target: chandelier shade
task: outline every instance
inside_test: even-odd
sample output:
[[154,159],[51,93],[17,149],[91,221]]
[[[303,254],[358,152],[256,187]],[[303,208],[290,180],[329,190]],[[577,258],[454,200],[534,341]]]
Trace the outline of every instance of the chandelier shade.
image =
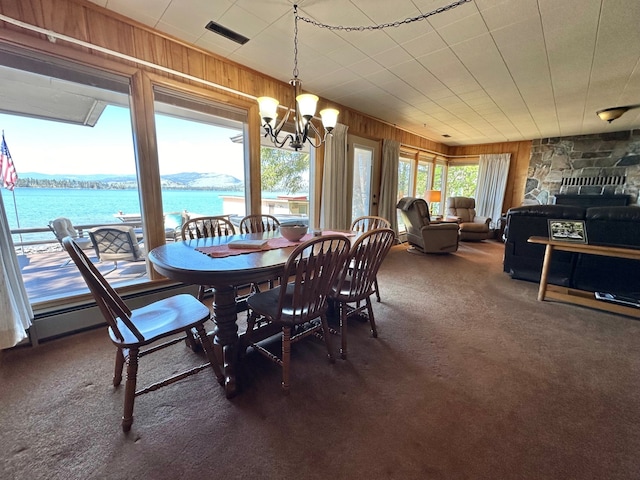
[[259,105],[259,113],[262,119],[263,118],[267,124],[268,123],[277,118],[277,109],[280,102],[272,97],[262,97],[256,98]]

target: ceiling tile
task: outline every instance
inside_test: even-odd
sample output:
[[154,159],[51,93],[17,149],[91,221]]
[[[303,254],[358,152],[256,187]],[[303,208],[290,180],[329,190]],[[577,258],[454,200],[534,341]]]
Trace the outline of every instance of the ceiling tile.
[[[596,118],[596,109],[616,105],[640,104],[640,29],[636,28],[640,12],[640,0],[473,0],[424,20],[382,30],[356,32],[323,28],[299,20],[299,68],[304,87],[329,99],[342,98],[344,105],[406,128],[415,127],[441,141],[443,132],[453,136],[445,141],[451,145],[537,138],[541,135],[582,134],[640,128],[640,108],[626,114],[611,125]],[[293,0],[92,0],[97,4],[286,82],[291,78],[293,65]],[[438,0],[298,0],[300,15],[322,23],[346,27],[389,23],[432,12],[448,3]],[[214,20],[251,38],[243,47],[203,29],[207,20]]]

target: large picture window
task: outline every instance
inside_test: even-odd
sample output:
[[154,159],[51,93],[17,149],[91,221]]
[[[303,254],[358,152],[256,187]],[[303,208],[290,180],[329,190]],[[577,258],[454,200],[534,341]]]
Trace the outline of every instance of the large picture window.
[[162,88],[155,88],[155,118],[164,223],[166,238],[170,241],[179,236],[181,224],[187,218],[197,216],[226,215],[237,225],[246,212],[246,183],[243,135],[246,113],[241,110]]
[[[129,83],[127,78],[95,71],[68,63],[51,63],[35,58],[3,52],[0,68],[0,97],[11,100],[4,102],[0,123],[18,175],[18,183],[13,191],[1,190],[30,303],[37,304],[88,290],[56,236],[57,219],[67,219],[75,232],[87,247],[86,251],[109,282],[116,286],[145,281],[146,267],[144,260],[118,263],[101,259],[100,245],[90,242],[90,231],[96,227],[126,224],[117,216],[120,211],[140,212],[140,200],[129,103]],[[142,241],[142,224],[139,218],[135,224],[136,242]]]

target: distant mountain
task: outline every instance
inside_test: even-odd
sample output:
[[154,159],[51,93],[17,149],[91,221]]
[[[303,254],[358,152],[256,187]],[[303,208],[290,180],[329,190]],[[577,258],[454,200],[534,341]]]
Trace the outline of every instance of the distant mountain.
[[[225,174],[211,173],[184,172],[160,177],[163,188],[189,188],[200,189],[204,188],[227,189],[234,189],[243,186],[243,181],[233,176]],[[65,174],[46,174],[35,172],[25,172],[20,174],[21,179],[47,180],[66,181],[91,182],[126,184],[130,184],[135,185],[136,181],[135,175],[96,174],[87,175]]]

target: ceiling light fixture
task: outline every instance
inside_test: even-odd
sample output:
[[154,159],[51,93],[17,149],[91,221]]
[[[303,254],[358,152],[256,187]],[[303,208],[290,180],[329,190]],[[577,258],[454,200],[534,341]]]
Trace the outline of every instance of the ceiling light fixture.
[[[282,147],[288,141],[291,148],[298,150],[302,148],[305,142],[309,142],[315,149],[326,141],[327,136],[331,134],[337,122],[338,110],[330,108],[320,111],[325,132],[320,140],[321,135],[312,122],[318,100],[317,96],[310,94],[301,94],[301,83],[298,78],[298,19],[314,26],[332,31],[351,32],[361,32],[378,30],[403,26],[455,8],[472,0],[457,0],[452,3],[424,14],[402,20],[370,26],[348,26],[323,24],[307,17],[299,17],[297,11],[297,5],[294,5],[294,58],[293,79],[289,82],[294,90],[294,124],[295,132],[286,134],[282,140],[278,137],[292,110],[287,107],[287,112],[282,120],[276,126],[278,100],[270,97],[258,97],[260,115],[265,133],[277,147]],[[309,135],[314,133],[318,141],[314,144]]]
[[257,99],[265,133],[277,147],[282,147],[288,140],[290,147],[297,151],[303,148],[305,142],[309,143],[312,147],[317,148],[323,144],[336,126],[339,111],[332,108],[322,109],[320,113],[325,133],[316,143],[310,138],[310,133],[318,138],[322,135],[312,122],[316,109],[318,98],[315,94],[301,94],[301,83],[298,77],[298,22],[297,5],[294,5],[294,58],[293,77],[289,82],[293,89],[295,101],[294,108],[294,133],[289,133],[279,140],[280,134],[292,110],[287,108],[287,112],[280,123],[276,125],[277,113],[279,101],[270,97],[261,97]]
[[619,107],[614,107],[600,110],[596,112],[599,118],[610,123],[614,120],[618,119],[632,107],[626,106]]

